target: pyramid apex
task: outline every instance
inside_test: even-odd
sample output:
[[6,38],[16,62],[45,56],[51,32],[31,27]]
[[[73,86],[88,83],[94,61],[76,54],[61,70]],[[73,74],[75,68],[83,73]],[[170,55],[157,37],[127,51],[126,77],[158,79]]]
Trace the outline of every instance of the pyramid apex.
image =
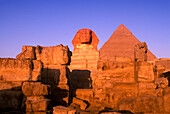
[[126,34],[132,34],[130,30],[126,28],[123,24],[120,24],[118,28],[116,29],[115,33],[121,34],[125,33]]

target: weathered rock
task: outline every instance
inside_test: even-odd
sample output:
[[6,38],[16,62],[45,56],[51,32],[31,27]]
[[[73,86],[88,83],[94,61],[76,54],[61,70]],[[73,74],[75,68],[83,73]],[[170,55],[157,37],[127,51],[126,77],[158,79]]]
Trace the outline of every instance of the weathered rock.
[[48,99],[43,99],[39,100],[26,100],[25,105],[26,103],[26,112],[36,112],[47,111],[48,105],[50,100]]
[[155,91],[156,87],[156,86],[153,82],[147,83],[142,83],[142,82],[138,84],[139,89],[138,87],[139,90],[139,94],[140,96],[147,95],[156,95]]
[[72,109],[68,107],[60,106],[55,106],[57,107],[53,107],[53,114],[76,114],[76,110],[74,109]]
[[168,82],[167,78],[161,77],[163,78],[157,78],[155,82],[155,84],[158,88],[162,88],[162,89],[166,87],[168,87]]
[[92,30],[88,29],[80,29],[76,34],[72,42],[73,46],[74,46],[74,50],[81,44],[91,44],[93,47],[94,48],[97,50],[97,46],[99,42],[99,41],[96,35]]
[[36,53],[37,60],[41,60],[44,64],[49,65],[65,64],[68,64],[69,60],[70,52],[68,46],[58,45],[59,46],[45,47],[37,46],[35,51]]
[[153,82],[155,78],[154,77],[154,65],[151,63],[143,61],[144,62],[141,61],[139,62],[137,62],[135,66],[135,77],[136,77],[138,82]]
[[0,90],[14,90],[19,91],[17,90],[21,91],[22,82],[0,82]]
[[163,112],[163,100],[160,98],[159,98],[152,96],[142,96],[140,97],[132,97],[123,99],[118,102],[119,111],[120,110],[125,110],[130,111],[134,113],[156,113],[156,112],[158,113]]
[[159,66],[158,65],[164,66],[165,70],[168,70],[166,71],[170,70],[170,59],[169,58],[165,59],[166,58],[160,58],[159,60],[155,60],[155,65]]
[[162,97],[164,94],[163,89],[161,88],[159,88],[155,90],[156,93],[158,97]]
[[0,58],[0,80],[3,81],[23,81],[30,80],[31,78],[32,65],[31,60],[19,60],[7,58]]
[[49,87],[48,85],[41,84],[41,82],[24,82],[22,88],[23,94],[26,96],[35,96],[48,95],[49,91],[48,93]]
[[42,71],[43,67],[42,62],[38,60],[34,60],[32,61],[33,65],[32,75],[32,79],[30,80],[34,81],[41,80]]
[[165,112],[166,112],[170,113],[170,87],[168,87],[164,89],[164,108]]
[[23,46],[22,49],[22,53],[21,53],[15,57],[18,59],[29,59],[33,60],[36,59],[35,51],[35,47],[31,46]]
[[85,110],[87,107],[87,105],[83,100],[73,97],[73,101],[72,102],[80,107],[80,109]]
[[93,96],[94,98],[93,93],[94,95],[93,90],[94,89],[77,89],[76,92],[76,97],[80,99],[82,99],[89,102],[93,102]]
[[16,110],[20,110],[21,109],[22,97],[22,92],[20,91],[14,91],[6,90],[2,91],[1,89],[0,94],[0,110],[10,109],[13,110],[11,109]]
[[148,51],[147,47],[146,42],[141,42],[143,43],[140,43],[136,45],[135,44],[134,53],[134,57],[135,61],[147,61],[147,49]]
[[[105,83],[102,85],[102,82],[105,80],[110,80],[111,84],[113,82],[118,82],[131,83],[135,82],[134,71],[134,64],[133,62],[125,63],[123,62],[103,61],[103,65],[100,66],[100,68],[104,69],[102,70],[99,69],[98,71],[98,77],[95,81],[95,84],[98,80],[98,83],[102,86],[105,86]],[[100,79],[103,77],[105,79]],[[99,66],[97,67],[99,68]],[[100,80],[102,81],[99,81]]]
[[45,64],[49,65],[50,63],[50,65],[63,64],[68,64],[70,60],[70,55],[71,51],[70,53],[68,46],[59,45],[57,46],[48,47],[36,46],[37,47],[33,46],[23,46],[22,54],[21,52],[16,58],[19,59],[31,59],[31,60],[33,59],[40,60]]
[[30,80],[35,81],[40,80],[42,67],[42,63],[40,61],[34,60],[35,61],[27,60],[20,60],[8,58],[0,58],[0,80],[3,81],[10,81],[14,82],[15,81],[19,82],[20,81],[26,81]]

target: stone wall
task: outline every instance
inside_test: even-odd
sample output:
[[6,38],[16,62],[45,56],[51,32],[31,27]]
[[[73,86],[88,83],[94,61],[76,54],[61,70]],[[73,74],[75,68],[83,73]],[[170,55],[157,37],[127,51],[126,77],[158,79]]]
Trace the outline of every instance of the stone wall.
[[26,59],[33,60],[40,60],[43,64],[43,68],[41,77],[41,81],[42,83],[51,85],[51,93],[49,96],[52,100],[52,105],[57,105],[59,104],[67,106],[69,101],[69,81],[68,83],[69,77],[69,70],[67,67],[68,64],[70,64],[70,59],[71,53],[69,50],[68,46],[59,45],[57,46],[46,47],[40,46],[23,46],[22,51],[23,52],[18,55],[17,54],[17,59],[21,59],[28,60]]
[[24,102],[22,102],[24,98],[24,97],[21,87],[22,89],[23,82],[28,81],[39,81],[41,80],[42,62],[38,60],[20,60],[8,58],[0,58],[0,101],[1,99],[0,106],[0,110],[5,111],[22,111],[24,112],[25,110],[23,106],[24,104]]

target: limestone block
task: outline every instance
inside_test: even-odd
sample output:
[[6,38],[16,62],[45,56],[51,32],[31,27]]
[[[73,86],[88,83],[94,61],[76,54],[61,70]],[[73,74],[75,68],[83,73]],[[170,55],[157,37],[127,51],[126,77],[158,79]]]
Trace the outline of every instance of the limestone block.
[[24,82],[22,87],[22,91],[25,96],[35,96],[48,95],[49,87],[49,85],[40,84],[42,83],[40,82]]
[[151,83],[152,82],[148,83],[144,83],[140,82],[142,83],[138,83],[139,89],[139,94],[140,96],[147,95],[156,95],[155,91],[156,87],[156,86],[153,82]]
[[0,82],[0,90],[12,90],[21,91],[22,82]]
[[22,101],[22,92],[20,91],[15,91],[5,90],[1,90],[0,93],[0,110],[10,109],[19,110],[20,110]]
[[22,49],[22,53],[19,54],[15,57],[18,59],[29,59],[33,60],[36,59],[35,54],[35,47],[31,46],[23,46]]
[[35,81],[40,80],[42,67],[42,63],[40,61],[34,60],[33,61],[29,60],[24,60],[5,58],[0,58],[0,81],[13,81],[11,82],[18,81],[16,82],[22,81],[26,81],[30,80],[31,82],[31,80]]
[[10,82],[0,82],[0,90],[11,89],[12,89],[12,83]]
[[31,79],[31,77],[32,65],[31,60],[19,60],[7,58],[0,58],[0,80],[3,81],[26,81]]
[[93,96],[94,98],[93,93],[93,89],[77,89],[76,92],[76,97],[83,100],[90,102],[93,102]]
[[164,89],[164,108],[165,112],[166,112],[170,113],[170,87],[168,87]]
[[106,93],[107,97],[106,98],[108,97],[108,103],[112,103],[112,107],[113,105],[114,109],[118,109],[117,104],[119,100],[120,102],[120,100],[125,98],[137,96],[138,94],[138,90],[137,86],[138,88],[137,84],[133,83],[121,83],[123,84],[119,83],[121,84],[116,84],[111,88],[106,88]]
[[163,78],[157,78],[155,82],[155,84],[158,88],[162,88],[162,89],[166,87],[168,87],[168,80],[169,79],[165,78],[161,77]]
[[153,68],[154,68],[153,64],[148,62],[142,61],[144,62],[140,61],[142,62],[137,62],[136,71],[137,69],[137,74],[136,74],[138,78],[138,81],[141,82],[150,82],[154,81],[154,72]]
[[121,101],[120,100],[118,104],[119,110],[127,110],[133,113],[156,113],[156,112],[158,113],[163,112],[163,100],[160,98],[159,98],[152,96],[142,96],[140,97],[131,97],[123,99]]
[[114,62],[108,63],[110,62],[106,62],[102,63],[104,64],[102,68],[104,70],[98,71],[98,77],[106,77],[104,78],[108,79],[108,77],[111,82],[128,83],[133,83],[135,82],[134,71],[134,64],[132,63],[128,63],[128,64],[120,62]]
[[72,109],[68,107],[60,106],[55,106],[57,107],[53,107],[53,114],[76,114],[76,110],[74,109]]
[[42,62],[38,60],[32,60],[33,66],[32,77],[32,81],[34,81],[41,80],[41,76],[43,65],[42,67]]
[[26,112],[34,112],[47,111],[47,108],[50,101],[49,99],[43,99],[39,100],[26,100],[25,105],[26,103]]
[[35,51],[36,53],[37,60],[41,60],[45,65],[51,65],[64,64],[68,64],[68,63],[70,59],[69,57],[71,52],[69,50],[68,46],[59,45],[57,46],[47,47],[37,46]]
[[48,47],[36,46],[37,47],[33,46],[23,46],[22,48],[22,52],[18,55],[15,57],[18,59],[28,59],[35,60],[33,59],[40,60],[45,64],[49,64],[53,65],[60,64],[68,64],[70,60],[71,52],[69,50],[68,46],[59,45],[57,46]]
[[87,105],[83,100],[73,97],[73,101],[71,101],[75,104],[80,106],[80,109],[85,110],[87,107]]

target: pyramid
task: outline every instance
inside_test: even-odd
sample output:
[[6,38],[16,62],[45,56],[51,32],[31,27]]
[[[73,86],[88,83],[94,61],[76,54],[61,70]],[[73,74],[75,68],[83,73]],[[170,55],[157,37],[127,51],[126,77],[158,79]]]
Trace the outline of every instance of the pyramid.
[[[128,59],[126,58],[133,60],[134,58],[134,46],[139,43],[141,43],[126,27],[122,24],[121,24],[112,35],[109,39],[109,40],[105,42],[105,44],[101,47],[99,51],[100,53],[100,59],[103,60],[109,60],[113,61],[117,59],[115,58],[121,58]],[[156,57],[155,55],[154,55],[148,50],[147,57],[148,57],[148,61],[152,61],[157,58]]]

